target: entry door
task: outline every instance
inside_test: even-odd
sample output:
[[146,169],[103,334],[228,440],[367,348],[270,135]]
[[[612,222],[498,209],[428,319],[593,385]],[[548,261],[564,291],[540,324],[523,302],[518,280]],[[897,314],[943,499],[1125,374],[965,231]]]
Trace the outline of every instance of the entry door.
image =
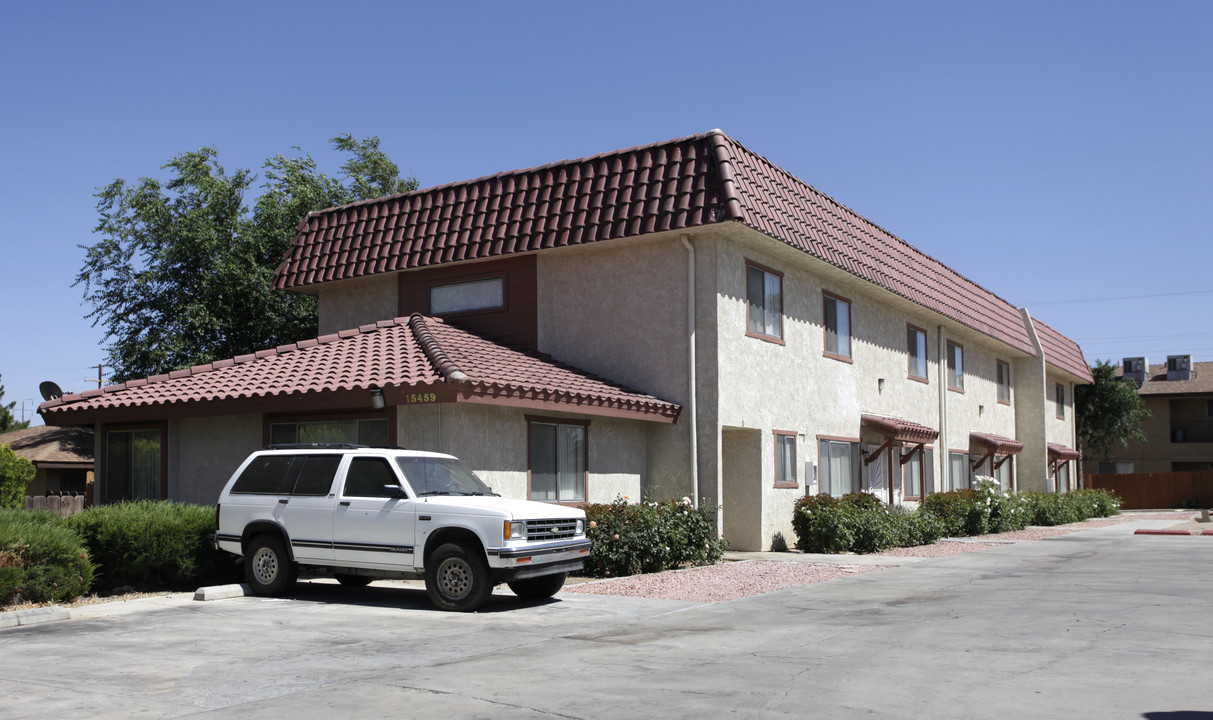
[[387,459],[379,457],[355,457],[350,462],[333,517],[333,536],[335,560],[338,564],[351,566],[388,565],[411,567],[414,563],[414,546],[416,499],[386,497],[383,490],[384,485],[401,485],[397,470]]

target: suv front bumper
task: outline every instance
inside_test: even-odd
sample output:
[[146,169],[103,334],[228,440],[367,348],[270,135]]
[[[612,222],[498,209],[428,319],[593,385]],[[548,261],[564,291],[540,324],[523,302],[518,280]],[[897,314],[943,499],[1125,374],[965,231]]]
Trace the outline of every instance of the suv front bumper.
[[584,561],[590,551],[591,543],[587,538],[528,546],[514,546],[488,550],[490,569],[494,578],[499,581],[511,581],[564,572],[574,572],[582,569]]

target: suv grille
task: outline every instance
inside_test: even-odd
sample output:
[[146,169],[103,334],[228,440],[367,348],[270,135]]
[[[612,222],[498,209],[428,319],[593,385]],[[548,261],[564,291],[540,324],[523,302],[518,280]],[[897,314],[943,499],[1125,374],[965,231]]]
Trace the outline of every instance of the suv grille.
[[575,536],[576,520],[572,519],[564,519],[560,520],[526,520],[527,539],[534,541],[544,541],[571,538]]

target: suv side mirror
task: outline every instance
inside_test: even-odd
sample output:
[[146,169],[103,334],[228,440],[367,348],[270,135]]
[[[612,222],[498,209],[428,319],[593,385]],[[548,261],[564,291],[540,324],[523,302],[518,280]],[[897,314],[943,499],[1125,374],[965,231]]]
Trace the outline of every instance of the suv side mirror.
[[398,484],[385,484],[383,487],[383,496],[390,498],[403,499],[407,499],[408,497],[407,493]]

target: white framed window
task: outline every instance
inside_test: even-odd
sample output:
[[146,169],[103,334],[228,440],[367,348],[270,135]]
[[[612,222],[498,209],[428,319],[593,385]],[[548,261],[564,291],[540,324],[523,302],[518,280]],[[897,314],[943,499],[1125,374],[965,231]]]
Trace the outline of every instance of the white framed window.
[[961,392],[964,392],[964,373],[963,346],[957,343],[947,341],[947,349],[948,389]]
[[437,315],[500,308],[504,307],[504,277],[493,277],[483,279],[433,286],[429,287],[429,296],[430,314]]
[[908,499],[914,499],[921,498],[923,494],[924,466],[924,452],[918,452],[915,446],[904,446],[901,454],[903,459],[910,457],[901,467],[903,494]]
[[819,442],[820,491],[824,493],[837,497],[859,490],[860,443],[854,442],[824,439]]
[[1014,489],[1014,457],[1007,457],[1005,458],[996,458],[996,462],[1001,459],[1002,464],[998,466],[994,473],[995,477],[1003,491],[1010,491]]
[[907,339],[908,373],[910,378],[927,382],[927,366],[928,362],[926,332],[920,328],[907,324]]
[[830,356],[848,359],[852,358],[851,336],[851,324],[850,301],[844,298],[827,293],[823,293],[824,320],[825,334],[825,353]]
[[999,403],[1010,404],[1011,400],[1011,383],[1010,364],[1004,361],[998,360],[996,364],[997,399]]
[[775,430],[774,434],[775,442],[775,487],[798,487],[796,464],[796,449],[797,433]]
[[747,279],[747,334],[771,338],[782,339],[782,274],[767,268],[750,263],[746,264]]
[[1056,413],[1056,417],[1059,419],[1065,419],[1066,415],[1066,396],[1065,385],[1058,383],[1055,387]]
[[531,500],[551,502],[582,502],[586,500],[587,451],[586,440],[588,425],[529,418],[529,458],[530,480],[529,496]]
[[949,474],[948,478],[949,486],[949,490],[957,490],[966,489],[971,486],[971,471],[969,463],[969,456],[967,453],[955,452],[949,452]]

